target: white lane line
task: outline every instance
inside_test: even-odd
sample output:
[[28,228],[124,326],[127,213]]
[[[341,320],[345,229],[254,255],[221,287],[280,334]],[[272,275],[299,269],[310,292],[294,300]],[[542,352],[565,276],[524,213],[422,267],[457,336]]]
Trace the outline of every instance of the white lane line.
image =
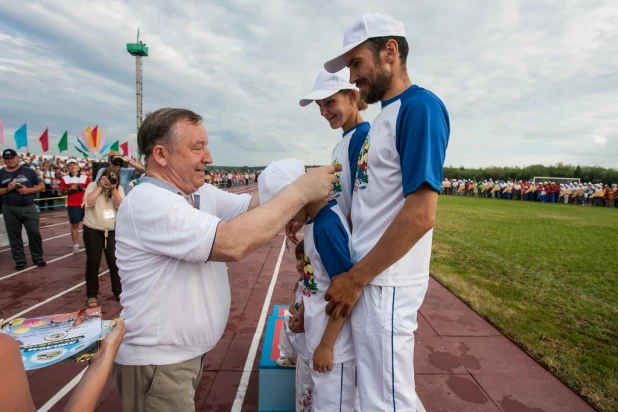
[[56,215],[47,215],[43,217],[38,218],[40,219],[51,219],[61,217],[65,217],[68,215],[64,214],[60,214]]
[[262,333],[264,328],[267,314],[274,289],[278,276],[285,248],[285,239],[282,244],[281,249],[263,306],[262,310],[247,358],[243,371],[243,373],[235,398],[231,412],[240,412],[243,404],[249,381],[252,370],[252,366],[254,362]]
[[[87,282],[83,281],[66,290],[55,295],[16,314],[4,320],[5,323],[11,320],[19,317],[26,313],[39,307],[78,288],[82,286]],[[109,272],[109,269],[98,274],[98,278],[105,274]]]
[[[69,232],[69,233],[41,240],[43,242],[50,240],[53,240],[62,237],[68,236],[72,233]],[[0,250],[0,253],[5,252],[10,250],[12,249],[8,248],[6,249]],[[29,245],[29,243],[25,243],[24,246],[24,247]],[[83,231],[83,230],[79,230],[78,233],[84,232]]]
[[40,229],[45,229],[47,228],[56,226],[61,225],[67,225],[70,223],[68,222],[60,222],[62,223],[51,224],[53,225],[40,226]]
[[37,412],[47,412],[61,399],[77,385],[89,367],[87,366],[75,377],[64,387],[42,406]]
[[[36,265],[27,268],[23,270],[16,272],[13,273],[0,278],[0,280],[3,280],[31,270],[37,268],[37,266]],[[55,262],[60,260],[74,255],[73,253],[69,253],[69,254],[62,256],[47,262],[48,265]],[[79,252],[85,251],[85,247],[84,249],[80,249]]]

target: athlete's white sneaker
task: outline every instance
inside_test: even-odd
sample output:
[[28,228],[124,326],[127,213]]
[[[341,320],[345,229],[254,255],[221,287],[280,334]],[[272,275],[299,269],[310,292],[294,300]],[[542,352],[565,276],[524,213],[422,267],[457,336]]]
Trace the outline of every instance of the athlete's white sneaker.
[[79,245],[74,245],[73,248],[73,254],[78,254],[80,249]]

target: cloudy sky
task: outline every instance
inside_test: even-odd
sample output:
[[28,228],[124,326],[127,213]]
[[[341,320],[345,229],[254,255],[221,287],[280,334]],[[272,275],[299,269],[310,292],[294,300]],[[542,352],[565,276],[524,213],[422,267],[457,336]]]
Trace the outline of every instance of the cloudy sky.
[[[97,123],[110,140],[135,141],[135,60],[126,51],[126,43],[135,41],[137,27],[151,54],[144,62],[144,112],[163,107],[188,107],[204,116],[216,165],[261,165],[282,157],[299,157],[309,164],[327,163],[340,136],[320,116],[316,105],[300,108],[297,101],[310,91],[317,72],[328,58],[340,48],[344,30],[365,11],[388,13],[404,22],[410,47],[408,70],[413,82],[434,92],[445,102],[451,116],[451,136],[445,164],[459,166],[517,165],[566,163],[612,167],[618,166],[618,2],[597,0],[419,1],[282,0],[172,1],[48,1],[8,0],[0,3],[0,118],[4,119],[6,147],[13,147],[13,131],[27,121],[31,152],[40,147],[37,138],[49,126],[52,151],[63,132],[68,129],[72,147],[78,131]],[[371,121],[380,109],[375,104],[366,111],[365,118]]]

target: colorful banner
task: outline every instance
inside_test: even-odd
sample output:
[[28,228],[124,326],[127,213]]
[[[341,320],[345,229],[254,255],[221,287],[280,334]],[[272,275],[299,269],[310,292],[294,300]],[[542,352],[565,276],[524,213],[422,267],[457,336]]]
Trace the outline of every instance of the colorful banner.
[[49,149],[49,142],[48,129],[47,127],[41,136],[40,135],[39,141],[40,141],[43,152],[46,153]]
[[27,139],[27,125],[25,122],[14,134],[14,136],[16,144],[16,148],[19,149],[22,147],[26,147],[28,146]]
[[65,131],[65,132],[60,140],[58,144],[58,148],[61,153],[68,150],[68,131]]

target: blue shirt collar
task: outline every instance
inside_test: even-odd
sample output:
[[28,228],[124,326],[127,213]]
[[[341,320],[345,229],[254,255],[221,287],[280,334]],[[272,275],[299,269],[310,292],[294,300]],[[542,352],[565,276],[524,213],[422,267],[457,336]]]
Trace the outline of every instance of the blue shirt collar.
[[419,86],[415,84],[414,84],[400,94],[390,99],[385,101],[381,104],[382,108],[383,108],[392,103],[395,101],[400,99],[406,95],[414,92],[418,90]]
[[342,137],[342,138],[346,136],[346,135],[352,131],[356,130],[356,129],[365,125],[366,123],[367,125],[370,123],[366,122],[362,122],[343,132]]
[[[182,196],[190,205],[191,203],[189,196],[185,196],[176,188],[167,182],[150,176],[144,176],[140,178],[140,183],[149,183],[161,188]],[[193,193],[193,198],[196,208],[199,209],[200,207],[200,196],[197,192]]]

